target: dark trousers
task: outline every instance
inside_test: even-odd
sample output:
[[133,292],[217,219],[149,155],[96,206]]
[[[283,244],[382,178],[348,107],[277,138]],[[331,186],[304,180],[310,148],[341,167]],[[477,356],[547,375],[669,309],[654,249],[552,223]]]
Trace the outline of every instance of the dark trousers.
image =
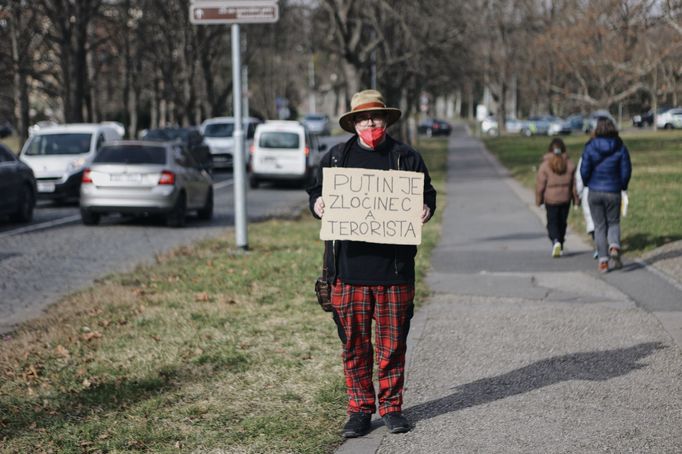
[[545,204],[547,216],[547,229],[549,238],[552,243],[557,242],[561,243],[563,249],[563,242],[564,244],[567,227],[567,220],[570,210],[570,201],[569,203],[553,205]]

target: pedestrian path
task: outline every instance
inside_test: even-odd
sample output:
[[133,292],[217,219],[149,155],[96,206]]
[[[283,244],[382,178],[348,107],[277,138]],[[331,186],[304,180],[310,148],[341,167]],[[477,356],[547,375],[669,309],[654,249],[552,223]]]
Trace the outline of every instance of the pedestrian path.
[[682,326],[682,290],[640,263],[626,262],[624,270],[603,275],[597,273],[590,247],[569,233],[564,257],[553,259],[541,216],[532,205],[531,193],[510,179],[477,139],[469,137],[461,126],[453,132],[450,145],[447,196],[440,243],[433,253],[428,282],[434,293],[430,301],[415,314],[409,339],[404,412],[416,426],[409,434],[389,435],[378,419],[369,436],[347,441],[337,452],[352,453],[469,453],[682,452],[682,337],[677,330]]

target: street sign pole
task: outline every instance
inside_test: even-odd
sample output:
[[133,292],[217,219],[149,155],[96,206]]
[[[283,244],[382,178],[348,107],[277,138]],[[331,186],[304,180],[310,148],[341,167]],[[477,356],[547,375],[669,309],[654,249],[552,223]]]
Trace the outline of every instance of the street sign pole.
[[247,220],[246,203],[246,188],[244,146],[244,133],[242,123],[242,101],[240,28],[239,24],[231,24],[233,89],[233,95],[234,117],[235,124],[233,136],[234,141],[233,158],[234,195],[235,215],[236,244],[239,249],[248,250]]
[[[279,13],[278,0],[191,0],[189,7],[189,19],[192,24],[231,24],[231,41],[234,121],[233,144],[233,169],[236,247],[248,251],[246,196],[246,167],[244,133],[243,128],[241,62],[240,23],[273,23],[279,21]],[[246,106],[248,115],[248,103]]]

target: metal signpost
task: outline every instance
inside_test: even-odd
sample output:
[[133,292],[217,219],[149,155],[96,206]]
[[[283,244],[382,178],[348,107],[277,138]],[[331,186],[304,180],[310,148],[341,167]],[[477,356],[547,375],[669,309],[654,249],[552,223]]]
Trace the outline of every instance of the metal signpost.
[[233,105],[235,125],[233,136],[234,143],[233,152],[234,195],[235,201],[235,221],[236,243],[237,247],[244,250],[248,248],[246,200],[245,149],[242,113],[241,50],[239,23],[270,23],[277,22],[279,18],[279,10],[277,0],[192,0],[189,9],[190,22],[194,24],[231,24],[233,91]]

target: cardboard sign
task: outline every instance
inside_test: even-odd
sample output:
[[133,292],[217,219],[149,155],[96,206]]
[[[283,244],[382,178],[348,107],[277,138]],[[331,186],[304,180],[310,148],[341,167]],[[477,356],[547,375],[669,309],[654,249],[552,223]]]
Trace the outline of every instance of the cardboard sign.
[[320,233],[321,240],[347,240],[389,244],[417,245],[421,243],[424,174],[419,172],[391,171],[350,168],[324,168],[322,196],[325,204]]

